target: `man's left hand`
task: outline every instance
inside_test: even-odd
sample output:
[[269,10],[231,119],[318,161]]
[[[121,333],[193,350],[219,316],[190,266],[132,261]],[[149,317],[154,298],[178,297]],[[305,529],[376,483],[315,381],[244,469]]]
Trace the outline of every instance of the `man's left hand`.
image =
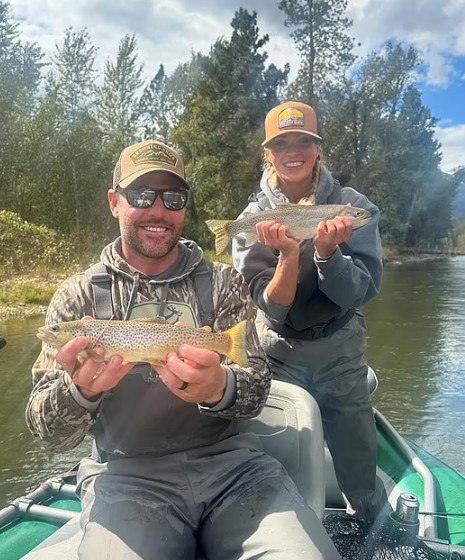
[[222,399],[226,387],[227,377],[226,371],[220,362],[220,354],[210,350],[186,345],[181,345],[176,352],[172,352],[167,356],[166,365],[156,366],[156,370],[167,387],[177,396],[186,402],[207,404],[213,406]]

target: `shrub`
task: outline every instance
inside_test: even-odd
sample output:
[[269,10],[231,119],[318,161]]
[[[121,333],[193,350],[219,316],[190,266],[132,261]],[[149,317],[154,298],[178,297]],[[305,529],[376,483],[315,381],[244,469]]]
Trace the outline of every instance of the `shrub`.
[[69,243],[55,231],[43,226],[24,221],[18,214],[8,211],[0,211],[0,278],[9,276],[16,273],[27,274],[36,272],[43,272],[50,269],[68,269],[75,264],[74,254]]

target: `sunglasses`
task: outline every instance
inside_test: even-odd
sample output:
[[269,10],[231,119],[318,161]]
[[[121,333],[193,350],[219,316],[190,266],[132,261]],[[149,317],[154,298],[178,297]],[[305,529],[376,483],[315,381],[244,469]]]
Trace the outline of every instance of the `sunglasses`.
[[270,150],[277,152],[282,152],[287,151],[291,149],[300,149],[305,150],[318,143],[318,141],[309,136],[305,135],[298,138],[298,139],[291,142],[281,137],[276,139],[272,141],[267,145],[265,147]]
[[174,211],[178,211],[184,209],[188,200],[188,190],[156,190],[141,186],[142,187],[124,189],[120,187],[116,187],[115,191],[125,197],[129,205],[132,207],[140,209],[146,209],[150,207],[155,203],[156,199],[160,196],[164,206],[167,210]]

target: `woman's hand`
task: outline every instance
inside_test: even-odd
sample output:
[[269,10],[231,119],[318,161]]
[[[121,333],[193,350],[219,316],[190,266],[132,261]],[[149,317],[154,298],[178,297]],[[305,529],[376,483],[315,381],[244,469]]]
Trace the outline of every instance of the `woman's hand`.
[[299,241],[292,237],[288,236],[288,231],[287,226],[275,221],[266,221],[256,224],[256,230],[260,242],[266,246],[280,251],[283,256],[295,256],[299,254]]
[[329,259],[334,253],[339,245],[346,242],[350,239],[352,232],[352,222],[350,219],[343,217],[337,217],[331,220],[320,222],[318,225],[317,232],[314,238],[314,245],[317,258],[324,260]]

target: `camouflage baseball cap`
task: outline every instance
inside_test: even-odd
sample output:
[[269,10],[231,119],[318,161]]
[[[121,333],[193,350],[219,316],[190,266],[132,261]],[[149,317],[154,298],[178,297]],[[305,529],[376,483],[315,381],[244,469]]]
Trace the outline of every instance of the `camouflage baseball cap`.
[[184,165],[181,157],[176,151],[164,144],[156,140],[147,140],[127,147],[123,150],[114,169],[113,178],[113,188],[119,187],[126,188],[135,180],[145,174],[154,171],[163,171],[168,172],[176,176],[180,180],[180,184],[185,188],[189,189],[189,185],[185,179]]
[[314,109],[310,106],[303,103],[293,101],[289,101],[271,109],[268,113],[265,120],[265,139],[261,146],[265,147],[269,142],[275,138],[290,132],[298,132],[309,135],[321,141],[321,137],[317,133],[317,117]]

